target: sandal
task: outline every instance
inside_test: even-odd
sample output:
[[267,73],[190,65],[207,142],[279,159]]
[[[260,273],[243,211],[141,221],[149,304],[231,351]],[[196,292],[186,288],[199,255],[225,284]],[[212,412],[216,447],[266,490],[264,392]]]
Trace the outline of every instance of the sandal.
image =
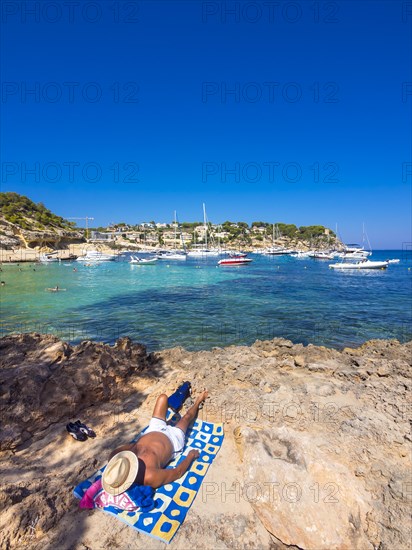
[[79,420],[78,420],[73,424],[78,427],[82,433],[89,437],[94,438],[96,437],[96,433],[90,428]]
[[73,423],[70,423],[66,425],[66,429],[71,436],[76,440],[82,441],[86,441],[88,436],[84,434],[77,425]]

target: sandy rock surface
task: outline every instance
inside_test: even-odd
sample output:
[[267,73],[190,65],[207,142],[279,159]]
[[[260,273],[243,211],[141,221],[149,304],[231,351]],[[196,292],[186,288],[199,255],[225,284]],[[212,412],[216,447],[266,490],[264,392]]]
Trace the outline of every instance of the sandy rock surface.
[[[194,390],[209,389],[210,395],[200,415],[207,420],[225,423],[225,441],[184,523],[170,546],[181,549],[272,548],[399,550],[409,549],[412,538],[410,513],[412,498],[411,425],[411,369],[412,343],[400,345],[397,341],[369,341],[359,348],[340,351],[310,345],[306,347],[281,339],[256,343],[249,347],[216,348],[208,352],[189,352],[181,348],[147,354],[144,347],[122,338],[114,347],[88,341],[73,347],[50,335],[24,334],[0,339],[0,442],[2,469],[0,488],[0,547],[46,549],[164,548],[164,544],[141,534],[98,510],[82,511],[72,493],[73,487],[104,464],[112,448],[131,440],[148,422],[158,394],[172,392],[182,380],[191,379]],[[98,436],[83,443],[73,440],[65,430],[66,423],[80,418],[95,429]]]

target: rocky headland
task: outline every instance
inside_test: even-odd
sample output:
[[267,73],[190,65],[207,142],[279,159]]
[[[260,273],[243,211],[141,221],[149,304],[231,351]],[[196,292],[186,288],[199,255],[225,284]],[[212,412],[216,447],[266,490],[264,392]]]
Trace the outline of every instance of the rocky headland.
[[[208,388],[210,396],[200,414],[203,419],[225,423],[225,441],[184,523],[171,545],[176,548],[230,549],[235,548],[386,550],[409,550],[411,542],[412,463],[411,458],[411,370],[412,342],[402,344],[394,340],[373,340],[356,349],[333,350],[322,347],[295,345],[284,339],[260,341],[249,347],[229,347],[197,352],[176,348],[148,354],[143,346],[124,338],[112,346],[87,341],[73,347],[53,336],[34,333],[3,337],[0,341],[1,430],[0,437],[2,472],[0,487],[0,548],[66,549],[163,548],[165,544],[140,534],[103,512],[80,510],[71,489],[105,463],[109,453],[115,446],[129,441],[149,421],[155,400],[160,393],[171,393],[182,380],[191,380],[194,389]],[[98,436],[83,443],[70,438],[65,429],[66,423],[80,418],[95,429]]]

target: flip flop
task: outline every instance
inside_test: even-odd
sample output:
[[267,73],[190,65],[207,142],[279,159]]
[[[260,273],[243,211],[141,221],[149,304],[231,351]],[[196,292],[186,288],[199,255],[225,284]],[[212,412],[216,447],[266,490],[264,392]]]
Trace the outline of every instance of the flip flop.
[[90,428],[79,420],[77,420],[74,424],[75,426],[79,426],[78,427],[82,433],[91,438],[95,438],[96,437],[96,433]]
[[71,436],[76,440],[81,441],[85,441],[87,440],[87,436],[83,433],[77,425],[73,423],[70,423],[66,425],[66,429]]

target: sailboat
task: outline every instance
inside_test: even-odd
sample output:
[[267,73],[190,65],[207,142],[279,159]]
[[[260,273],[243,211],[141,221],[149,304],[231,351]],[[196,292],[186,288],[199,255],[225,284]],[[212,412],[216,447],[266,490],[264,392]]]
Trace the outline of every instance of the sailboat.
[[201,245],[201,246],[191,250],[188,252],[188,256],[191,257],[200,258],[215,257],[220,255],[220,250],[216,248],[208,248],[208,225],[206,213],[205,203],[203,203],[204,230],[205,238],[205,246]]
[[261,254],[275,256],[280,255],[284,255],[293,254],[294,250],[279,246],[275,246],[274,243],[277,240],[282,236],[277,224],[273,224],[272,231],[272,247],[267,248],[262,250]]
[[[363,224],[363,243],[362,245],[354,243],[349,244],[345,244],[344,251],[338,255],[339,259],[345,261],[361,261],[366,259],[372,255],[371,245],[369,239],[365,230],[365,224]],[[368,245],[368,249],[365,248],[366,243]]]
[[174,211],[174,237],[175,249],[168,251],[162,251],[157,254],[157,258],[161,260],[185,261],[187,258],[187,253],[185,247],[184,241],[181,234],[180,235],[183,247],[183,251],[177,249],[177,231],[178,225],[176,211]]

